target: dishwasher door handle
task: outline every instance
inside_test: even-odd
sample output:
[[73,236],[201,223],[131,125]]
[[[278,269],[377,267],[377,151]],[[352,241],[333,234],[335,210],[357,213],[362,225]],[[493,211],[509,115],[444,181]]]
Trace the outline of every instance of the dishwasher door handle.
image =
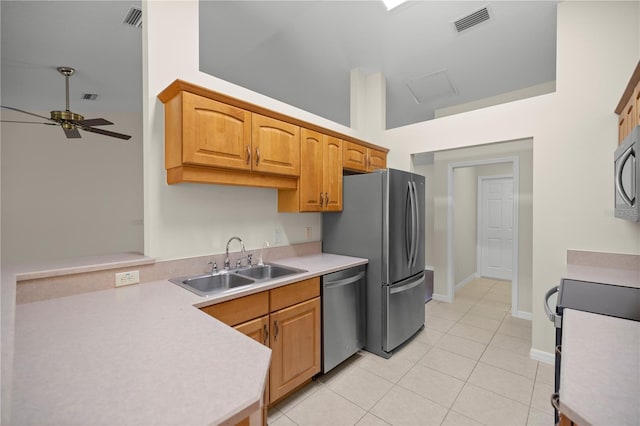
[[365,275],[365,271],[363,271],[358,274],[354,276],[345,278],[340,280],[333,281],[329,281],[324,283],[324,287],[325,289],[329,289],[344,286],[358,281],[364,277]]

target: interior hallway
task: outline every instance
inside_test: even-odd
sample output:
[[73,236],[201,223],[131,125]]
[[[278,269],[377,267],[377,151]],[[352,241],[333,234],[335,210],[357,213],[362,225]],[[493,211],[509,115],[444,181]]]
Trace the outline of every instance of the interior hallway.
[[549,402],[554,378],[553,366],[529,359],[531,322],[510,317],[511,282],[479,278],[457,291],[454,304],[432,301],[426,304],[426,327],[400,350],[387,360],[363,351],[269,410],[268,424],[273,426],[296,425],[479,425],[553,425],[553,411]]

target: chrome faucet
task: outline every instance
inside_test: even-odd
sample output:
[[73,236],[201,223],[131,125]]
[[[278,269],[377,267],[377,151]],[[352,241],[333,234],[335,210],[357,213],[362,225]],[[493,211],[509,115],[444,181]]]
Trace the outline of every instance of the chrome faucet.
[[261,248],[258,263],[258,265],[262,266],[264,265],[263,258],[263,250],[266,246],[267,249],[269,246],[269,245],[268,241],[265,241],[263,247]]
[[238,261],[237,263],[237,267],[241,267],[241,261],[245,256],[245,247],[243,242],[241,238],[234,236],[229,239],[226,245],[225,258],[224,263],[224,267],[225,271],[230,269],[229,248],[231,241],[236,240],[241,244],[241,257]]

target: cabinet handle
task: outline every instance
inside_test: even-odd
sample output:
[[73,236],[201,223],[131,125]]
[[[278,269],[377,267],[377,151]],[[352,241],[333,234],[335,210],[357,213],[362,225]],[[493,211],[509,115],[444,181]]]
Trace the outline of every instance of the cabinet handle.
[[263,327],[264,335],[263,344],[266,346],[268,346],[269,338],[269,330],[267,324],[264,324]]
[[324,203],[323,193],[321,191],[320,193],[320,207],[322,207]]
[[274,335],[274,341],[277,341],[277,339],[279,332],[278,323],[276,319],[274,322],[274,330],[275,328]]
[[555,345],[555,353],[560,356],[561,356],[562,348],[561,350],[561,345],[557,345],[556,347]]
[[258,166],[260,161],[260,154],[259,147],[256,147],[256,164],[254,165]]
[[251,161],[251,150],[249,146],[247,145],[246,149],[247,151],[247,157],[246,164],[249,165]]
[[329,197],[327,192],[325,192],[325,207],[328,206],[329,201]]

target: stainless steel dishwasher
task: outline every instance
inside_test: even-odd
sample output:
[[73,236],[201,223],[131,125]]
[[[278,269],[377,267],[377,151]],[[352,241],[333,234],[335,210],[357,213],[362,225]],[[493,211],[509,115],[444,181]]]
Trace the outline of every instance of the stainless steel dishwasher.
[[326,373],[365,346],[366,342],[365,306],[366,290],[366,265],[362,265],[322,276],[322,372]]

